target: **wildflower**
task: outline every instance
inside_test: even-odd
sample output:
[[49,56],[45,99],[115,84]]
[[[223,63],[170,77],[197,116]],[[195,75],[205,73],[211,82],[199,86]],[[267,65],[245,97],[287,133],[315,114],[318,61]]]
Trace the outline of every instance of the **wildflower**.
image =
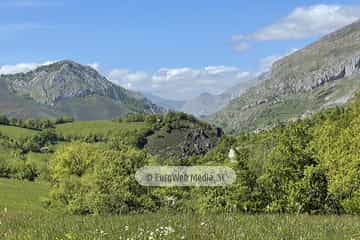
[[129,228],[126,224],[125,229],[126,232],[127,230],[128,232]]
[[164,229],[164,235],[166,236],[175,232],[175,230],[170,226],[166,227]]

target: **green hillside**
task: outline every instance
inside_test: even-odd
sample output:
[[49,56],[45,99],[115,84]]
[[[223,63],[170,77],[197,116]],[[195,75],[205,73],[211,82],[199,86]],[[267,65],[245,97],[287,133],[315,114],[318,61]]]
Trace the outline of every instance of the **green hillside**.
[[0,132],[1,134],[13,139],[20,139],[35,135],[36,134],[40,131],[32,130],[28,129],[19,127],[12,126],[0,125]]
[[49,192],[50,188],[48,183],[42,182],[34,182],[22,181],[10,179],[4,179],[0,178],[0,212],[4,212],[5,207],[10,214],[18,213],[16,214],[27,213],[31,213],[38,214],[46,212],[41,202],[48,197]]
[[99,120],[95,121],[78,121],[71,123],[61,124],[56,126],[56,132],[66,138],[77,137],[85,137],[89,135],[97,135],[102,136],[113,135],[122,130],[132,131],[133,130],[140,130],[146,127],[148,125],[143,122],[119,122],[107,120]]

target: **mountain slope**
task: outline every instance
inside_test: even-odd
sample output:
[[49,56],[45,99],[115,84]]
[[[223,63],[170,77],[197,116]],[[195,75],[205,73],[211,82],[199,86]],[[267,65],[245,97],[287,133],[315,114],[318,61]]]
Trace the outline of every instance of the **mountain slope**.
[[170,110],[179,111],[185,103],[185,101],[177,100],[172,100],[163,98],[148,92],[149,93],[142,93],[146,96],[145,97],[158,106],[159,106],[165,109]]
[[229,132],[236,132],[252,130],[259,128],[266,128],[279,121],[286,121],[292,118],[299,118],[330,106],[338,105],[342,105],[354,94],[355,90],[360,89],[360,79],[359,75],[360,65],[360,20],[350,25],[326,36],[305,48],[290,55],[280,60],[273,65],[270,73],[265,76],[257,85],[249,89],[241,96],[235,99],[223,110],[211,116],[211,120],[218,125],[223,127]]
[[202,116],[206,116],[218,111],[228,103],[229,101],[228,97],[225,95],[217,95],[211,94],[206,92],[190,100],[185,103],[181,110],[184,112],[191,114],[198,117]]
[[0,112],[10,115],[21,117],[52,117],[62,115],[69,115],[73,116],[77,119],[87,120],[92,119],[106,119],[129,113],[152,113],[161,111],[161,109],[149,101],[144,97],[138,93],[132,92],[115,85],[102,76],[95,70],[90,67],[66,60],[49,65],[40,67],[27,73],[22,73],[10,75],[0,75],[0,82],[1,86],[0,97],[2,100],[0,107]]
[[256,80],[252,80],[240,83],[230,89],[227,90],[221,94],[217,95],[212,94],[208,93],[204,93],[186,102],[181,109],[181,111],[200,117],[203,116],[207,116],[219,111],[227,105],[231,100],[240,96],[245,92],[245,90],[251,86],[253,86]]

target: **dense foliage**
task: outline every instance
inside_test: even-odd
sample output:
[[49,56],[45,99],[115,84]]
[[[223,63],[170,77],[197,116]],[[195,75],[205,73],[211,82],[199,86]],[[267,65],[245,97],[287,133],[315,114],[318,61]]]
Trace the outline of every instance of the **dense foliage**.
[[[71,213],[78,214],[120,214],[135,212],[157,211],[163,209],[173,209],[179,211],[216,212],[223,211],[234,212],[305,213],[315,214],[326,213],[335,213],[360,214],[360,96],[358,96],[345,108],[335,108],[324,111],[304,120],[300,120],[255,134],[251,133],[234,136],[224,136],[215,147],[205,154],[195,154],[185,159],[165,159],[150,153],[147,148],[148,140],[160,133],[164,136],[168,133],[186,130],[196,126],[203,130],[212,127],[185,114],[179,113],[169,113],[165,115],[139,115],[125,118],[120,122],[135,123],[144,122],[146,127],[119,129],[101,137],[95,134],[93,138],[84,137],[64,139],[52,130],[43,130],[34,135],[21,141],[16,141],[5,136],[0,137],[0,145],[11,154],[11,162],[9,156],[0,155],[0,174],[4,177],[13,177],[32,180],[39,176],[50,181],[53,189],[47,204],[53,207],[60,207]],[[143,166],[161,164],[204,165],[225,165],[233,168],[237,174],[236,182],[229,187],[197,188],[152,188],[140,186],[134,179],[135,171]],[[32,154],[47,156],[45,161],[33,160]],[[49,152],[43,153],[44,147],[49,148]],[[66,141],[56,148],[59,141]]]

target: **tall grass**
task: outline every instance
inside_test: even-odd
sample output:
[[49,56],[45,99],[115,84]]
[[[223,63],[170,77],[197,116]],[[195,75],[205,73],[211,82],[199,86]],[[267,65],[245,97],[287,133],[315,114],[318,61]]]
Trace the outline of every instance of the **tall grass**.
[[264,239],[268,240],[289,239],[315,240],[320,239],[340,240],[360,239],[360,216],[319,216],[297,215],[252,215],[230,214],[208,214],[204,215],[167,212],[120,216],[71,216],[52,211],[47,211],[41,207],[41,199],[47,196],[49,189],[47,184],[39,182],[37,183],[4,179],[0,179],[0,239],[8,240],[31,240],[54,239],[74,240],[121,239],[224,239]]
[[265,239],[269,240],[276,239],[331,239],[335,240],[348,239],[360,239],[360,218],[347,216],[316,216],[258,215],[214,215],[203,215],[162,213],[122,216],[90,216],[86,217],[45,214],[10,214],[2,212],[0,216],[0,239],[77,239],[81,240],[86,239],[199,239]]

